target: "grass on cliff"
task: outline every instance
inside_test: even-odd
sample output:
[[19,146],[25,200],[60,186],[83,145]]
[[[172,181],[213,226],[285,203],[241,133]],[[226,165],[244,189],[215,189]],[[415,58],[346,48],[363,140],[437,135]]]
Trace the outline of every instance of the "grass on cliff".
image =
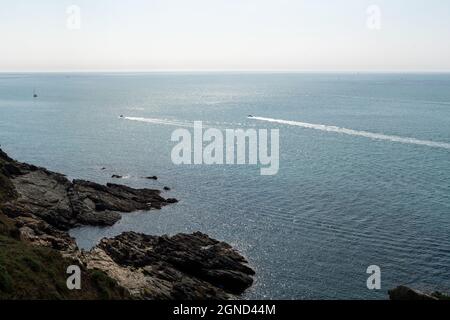
[[4,159],[0,158],[0,300],[16,300],[20,299],[29,300],[48,300],[67,299],[74,300],[113,299],[129,299],[129,294],[112,279],[102,272],[95,270],[82,270],[81,279],[81,290],[68,290],[66,283],[68,275],[66,271],[68,266],[76,264],[72,261],[61,256],[59,252],[49,248],[33,246],[28,243],[19,240],[19,232],[15,226],[14,220],[10,219],[1,212],[1,204],[17,196],[10,180],[3,172]]
[[66,283],[68,275],[66,273],[67,267],[78,263],[63,257],[60,253],[52,249],[43,247],[33,246],[17,239],[19,233],[12,220],[5,216],[0,210],[0,300],[98,300],[107,300],[130,299],[129,294],[112,279],[100,271],[82,269],[81,280],[82,278],[81,290],[68,290]]
[[33,246],[23,242],[16,240],[7,235],[0,235],[0,300],[9,299],[49,299],[53,300],[66,299],[125,299],[129,297],[126,291],[122,288],[118,286],[116,282],[100,271],[94,270],[82,270],[81,279],[82,279],[81,290],[72,290],[67,289],[66,282],[67,276],[66,272],[68,265],[77,264],[68,259],[64,258],[56,251],[48,248]]

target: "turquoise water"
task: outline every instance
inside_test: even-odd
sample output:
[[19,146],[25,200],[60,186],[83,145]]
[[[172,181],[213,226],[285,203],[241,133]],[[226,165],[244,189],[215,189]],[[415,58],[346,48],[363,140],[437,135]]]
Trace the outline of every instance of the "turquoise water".
[[[399,284],[408,284],[423,288],[450,289],[450,149],[445,147],[450,145],[450,74],[275,74],[157,73],[152,74],[0,74],[0,144],[12,157],[65,173],[70,177],[110,183],[112,173],[126,176],[121,182],[136,187],[172,187],[166,195],[180,199],[180,203],[157,211],[128,214],[114,227],[101,229],[89,227],[71,231],[82,248],[89,248],[101,238],[129,230],[155,234],[202,231],[234,245],[245,254],[257,272],[255,285],[245,294],[245,298],[309,299],[385,299],[387,290]],[[274,176],[261,176],[256,166],[174,166],[169,158],[174,143],[169,140],[177,122],[189,124],[200,119],[205,125],[220,128],[280,128],[280,172]],[[382,291],[370,291],[366,287],[368,265],[379,265],[382,272]],[[129,121],[117,118],[121,116],[158,119],[159,123]],[[248,114],[264,118],[283,120],[276,122],[249,120]],[[141,176],[158,175],[159,181],[148,181]],[[308,128],[303,123],[328,126]],[[32,99],[33,88],[37,89],[38,99]],[[330,131],[329,126],[340,127]]]

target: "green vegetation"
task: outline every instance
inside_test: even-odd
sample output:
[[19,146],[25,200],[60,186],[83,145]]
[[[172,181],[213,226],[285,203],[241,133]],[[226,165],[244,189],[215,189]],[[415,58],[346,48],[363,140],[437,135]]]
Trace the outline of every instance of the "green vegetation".
[[55,250],[49,248],[34,246],[18,239],[18,231],[13,220],[4,215],[1,210],[1,205],[15,196],[15,190],[9,178],[4,174],[3,167],[6,162],[0,155],[0,300],[35,299],[69,299],[73,300],[86,299],[125,299],[130,298],[129,294],[112,279],[100,271],[82,269],[81,290],[69,290],[66,285],[67,273],[67,267],[79,263],[63,257]]
[[6,217],[6,216],[2,214],[1,209],[0,210],[0,235],[6,235],[4,236],[14,237],[16,233],[17,235],[17,230],[11,220]]
[[116,282],[100,271],[94,270],[95,271],[82,270],[82,290],[68,290],[66,284],[66,271],[68,266],[76,263],[68,259],[63,258],[58,252],[48,248],[32,246],[6,236],[0,235],[0,299],[123,299],[129,297],[123,288],[118,286]]

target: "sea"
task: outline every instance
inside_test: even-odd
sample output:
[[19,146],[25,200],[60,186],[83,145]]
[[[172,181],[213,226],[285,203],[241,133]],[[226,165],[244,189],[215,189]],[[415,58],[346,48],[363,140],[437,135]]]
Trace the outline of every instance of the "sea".
[[[181,202],[158,210],[122,214],[122,220],[112,227],[80,227],[70,232],[82,249],[89,250],[103,237],[112,237],[128,230],[155,235],[201,232],[231,244],[245,256],[256,272],[254,285],[243,294],[242,299],[387,299],[389,289],[403,284],[424,290],[450,291],[450,74],[315,73],[187,72],[154,72],[143,73],[0,73],[0,145],[11,157],[65,174],[72,179],[84,179],[102,183],[119,183],[142,188],[170,188],[163,196],[177,198]],[[279,129],[279,170],[277,175],[261,176],[260,165],[175,165],[170,155],[176,143],[171,140],[172,133],[179,128],[189,129],[195,121],[202,121],[205,128],[230,129]],[[379,266],[381,288],[370,290],[367,285],[369,266]],[[122,175],[123,179],[111,179],[112,174]],[[156,181],[143,178],[156,175]]]

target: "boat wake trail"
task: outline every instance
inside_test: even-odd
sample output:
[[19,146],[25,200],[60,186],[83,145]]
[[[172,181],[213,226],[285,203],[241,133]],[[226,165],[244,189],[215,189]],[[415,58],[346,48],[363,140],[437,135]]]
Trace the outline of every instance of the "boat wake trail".
[[167,119],[146,118],[140,117],[123,117],[123,119],[131,121],[135,121],[149,123],[165,125],[169,125],[179,127],[193,127],[193,122],[192,124],[184,122],[171,120]]
[[323,131],[344,134],[354,136],[366,137],[371,139],[382,140],[407,144],[419,145],[437,148],[441,148],[450,150],[450,143],[430,141],[431,140],[421,140],[413,138],[404,137],[392,135],[386,135],[382,134],[356,130],[333,126],[318,124],[314,124],[295,121],[283,120],[270,118],[260,117],[249,117],[249,119],[294,126]]

